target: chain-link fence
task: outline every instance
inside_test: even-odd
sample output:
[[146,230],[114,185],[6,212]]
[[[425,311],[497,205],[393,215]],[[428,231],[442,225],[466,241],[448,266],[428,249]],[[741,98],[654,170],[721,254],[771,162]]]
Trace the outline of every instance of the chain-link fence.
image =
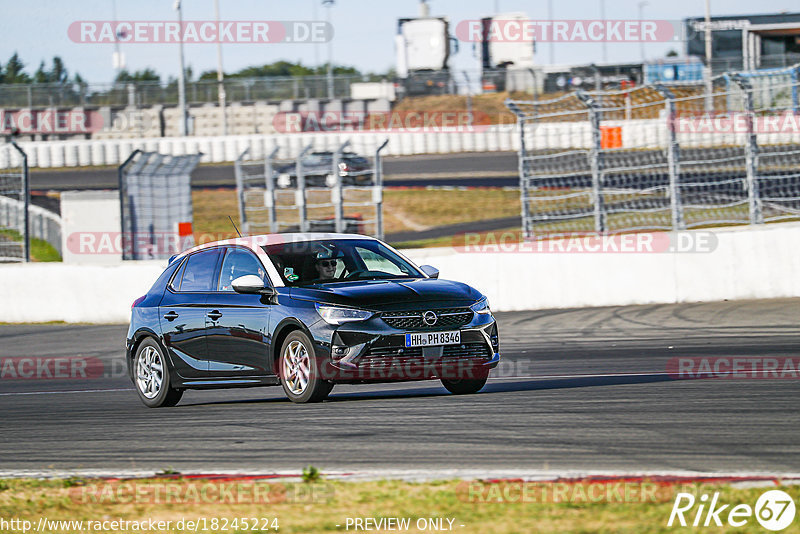
[[551,101],[506,101],[509,108],[517,115],[520,134],[519,168],[521,189],[523,230],[526,237],[576,233],[610,233],[693,228],[800,218],[800,118],[798,106],[798,67],[753,73],[729,73],[714,79],[712,95],[706,95],[701,85],[642,86],[631,90],[576,92]]
[[29,210],[30,198],[28,176],[27,155],[14,143],[8,143],[0,146],[4,159],[13,165],[0,173],[0,262],[13,262],[30,261],[30,244],[29,233],[25,231],[29,227]]
[[119,185],[123,259],[135,260],[167,258],[174,254],[193,246],[192,220],[193,214],[190,181],[190,174],[199,161],[201,154],[174,156],[135,150],[119,168]]
[[369,158],[347,151],[350,143],[346,142],[333,151],[313,151],[313,145],[307,145],[296,159],[279,159],[277,147],[262,159],[246,151],[236,160],[235,167],[240,218],[244,233],[251,235],[286,232],[327,232],[356,233],[383,237],[382,191],[383,187],[381,153],[388,140],[377,148],[373,157]]
[[[6,108],[62,107],[79,106],[129,106],[174,105],[178,103],[178,83],[173,81],[167,84],[155,81],[142,82],[37,84],[0,84],[0,100]],[[228,102],[249,102],[257,100],[314,99],[328,98],[328,78],[324,76],[306,76],[284,77],[275,76],[256,78],[230,78],[224,81],[225,95]],[[217,103],[219,99],[219,83],[215,79],[191,81],[186,82],[186,101],[191,104]],[[332,84],[334,98],[350,98],[350,85],[357,82],[373,81],[373,77],[357,75],[335,75]]]

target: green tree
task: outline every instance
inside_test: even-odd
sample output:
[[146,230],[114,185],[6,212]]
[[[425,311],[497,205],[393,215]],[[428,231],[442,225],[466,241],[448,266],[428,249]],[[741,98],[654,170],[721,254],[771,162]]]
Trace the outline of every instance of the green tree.
[[3,79],[4,83],[30,83],[31,79],[29,75],[24,72],[24,64],[21,60],[16,52],[15,52],[9,60],[6,66]]
[[161,80],[160,76],[151,68],[144,68],[146,69],[136,71],[130,74],[127,70],[121,70],[115,79],[115,83],[140,82],[146,81],[153,82],[160,82]]
[[62,60],[59,56],[54,56],[52,60],[52,67],[49,72],[49,76],[51,83],[58,83],[63,84],[69,82],[69,75],[67,70]]
[[33,83],[41,83],[41,84],[49,82],[49,78],[48,73],[45,68],[45,64],[44,61],[41,61],[39,66],[34,73],[33,78]]

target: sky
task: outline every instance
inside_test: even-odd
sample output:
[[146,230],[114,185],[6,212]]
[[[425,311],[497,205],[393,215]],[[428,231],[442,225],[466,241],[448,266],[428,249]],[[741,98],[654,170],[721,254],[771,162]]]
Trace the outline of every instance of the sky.
[[[27,72],[32,73],[43,59],[48,65],[55,54],[61,56],[71,74],[78,72],[89,82],[104,83],[112,81],[115,75],[112,63],[113,44],[74,43],[68,38],[67,29],[71,22],[91,20],[111,21],[115,1],[117,20],[143,20],[176,21],[172,0],[0,0],[3,16],[0,20],[0,63],[4,63],[16,50],[25,63]],[[330,13],[335,35],[331,45],[334,63],[354,66],[365,72],[384,72],[395,65],[394,40],[398,18],[418,16],[418,0],[337,0]],[[452,34],[458,21],[472,20],[495,13],[524,12],[529,18],[564,20],[600,18],[602,0],[430,0],[431,15],[449,17]],[[261,20],[266,21],[325,20],[327,10],[320,0],[219,0],[222,20]],[[325,62],[328,52],[327,45],[278,43],[274,44],[223,44],[224,71],[232,72],[251,65],[261,65],[279,60],[298,61],[308,65]],[[179,68],[178,46],[173,44],[122,44],[128,70],[154,69],[164,78],[177,75]],[[595,43],[539,43],[536,55],[537,63],[548,64],[552,45],[556,64],[585,64],[603,61],[603,47]],[[800,12],[800,0],[711,0],[712,16],[764,13]],[[643,8],[643,19],[675,20],[704,15],[704,0],[649,0]],[[216,45],[188,43],[185,47],[186,64],[196,73],[217,68]],[[639,0],[605,0],[606,19],[638,19]],[[608,62],[632,62],[641,59],[639,43],[607,43],[606,51]],[[214,20],[213,0],[183,0],[183,20]],[[469,70],[479,68],[477,54],[471,43],[462,42],[458,53],[451,57],[450,69]],[[663,57],[671,47],[683,53],[681,43],[648,43],[644,51],[647,58]],[[552,15],[548,14],[548,3],[554,7]]]

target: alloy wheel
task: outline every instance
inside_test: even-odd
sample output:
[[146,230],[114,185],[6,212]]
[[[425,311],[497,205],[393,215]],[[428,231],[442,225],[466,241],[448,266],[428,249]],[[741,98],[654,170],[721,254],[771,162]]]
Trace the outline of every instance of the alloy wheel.
[[299,341],[293,340],[287,347],[282,360],[283,375],[287,387],[294,395],[301,395],[306,389],[308,385],[310,377],[310,361],[309,354],[305,346]]
[[137,378],[137,386],[144,397],[148,399],[152,399],[156,397],[161,390],[164,376],[163,363],[160,354],[154,347],[147,346],[138,357],[136,370]]

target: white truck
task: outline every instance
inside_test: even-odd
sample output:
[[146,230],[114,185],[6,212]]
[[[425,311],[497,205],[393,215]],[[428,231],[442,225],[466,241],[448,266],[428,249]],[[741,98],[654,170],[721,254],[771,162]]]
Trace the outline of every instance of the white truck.
[[524,36],[523,27],[531,21],[524,12],[514,12],[495,15],[481,18],[482,38],[480,42],[480,55],[482,70],[482,85],[484,91],[498,91],[523,89],[519,86],[528,86],[533,81],[529,79],[534,67],[535,41],[522,38],[509,39],[508,35],[519,36]]
[[403,18],[398,20],[398,30],[395,38],[396,52],[396,69],[399,80],[398,89],[406,95],[435,94],[443,94],[449,91],[451,83],[448,62],[451,52],[451,38],[449,34],[449,24],[446,17],[430,17],[427,3],[423,1],[420,5],[420,18]]

